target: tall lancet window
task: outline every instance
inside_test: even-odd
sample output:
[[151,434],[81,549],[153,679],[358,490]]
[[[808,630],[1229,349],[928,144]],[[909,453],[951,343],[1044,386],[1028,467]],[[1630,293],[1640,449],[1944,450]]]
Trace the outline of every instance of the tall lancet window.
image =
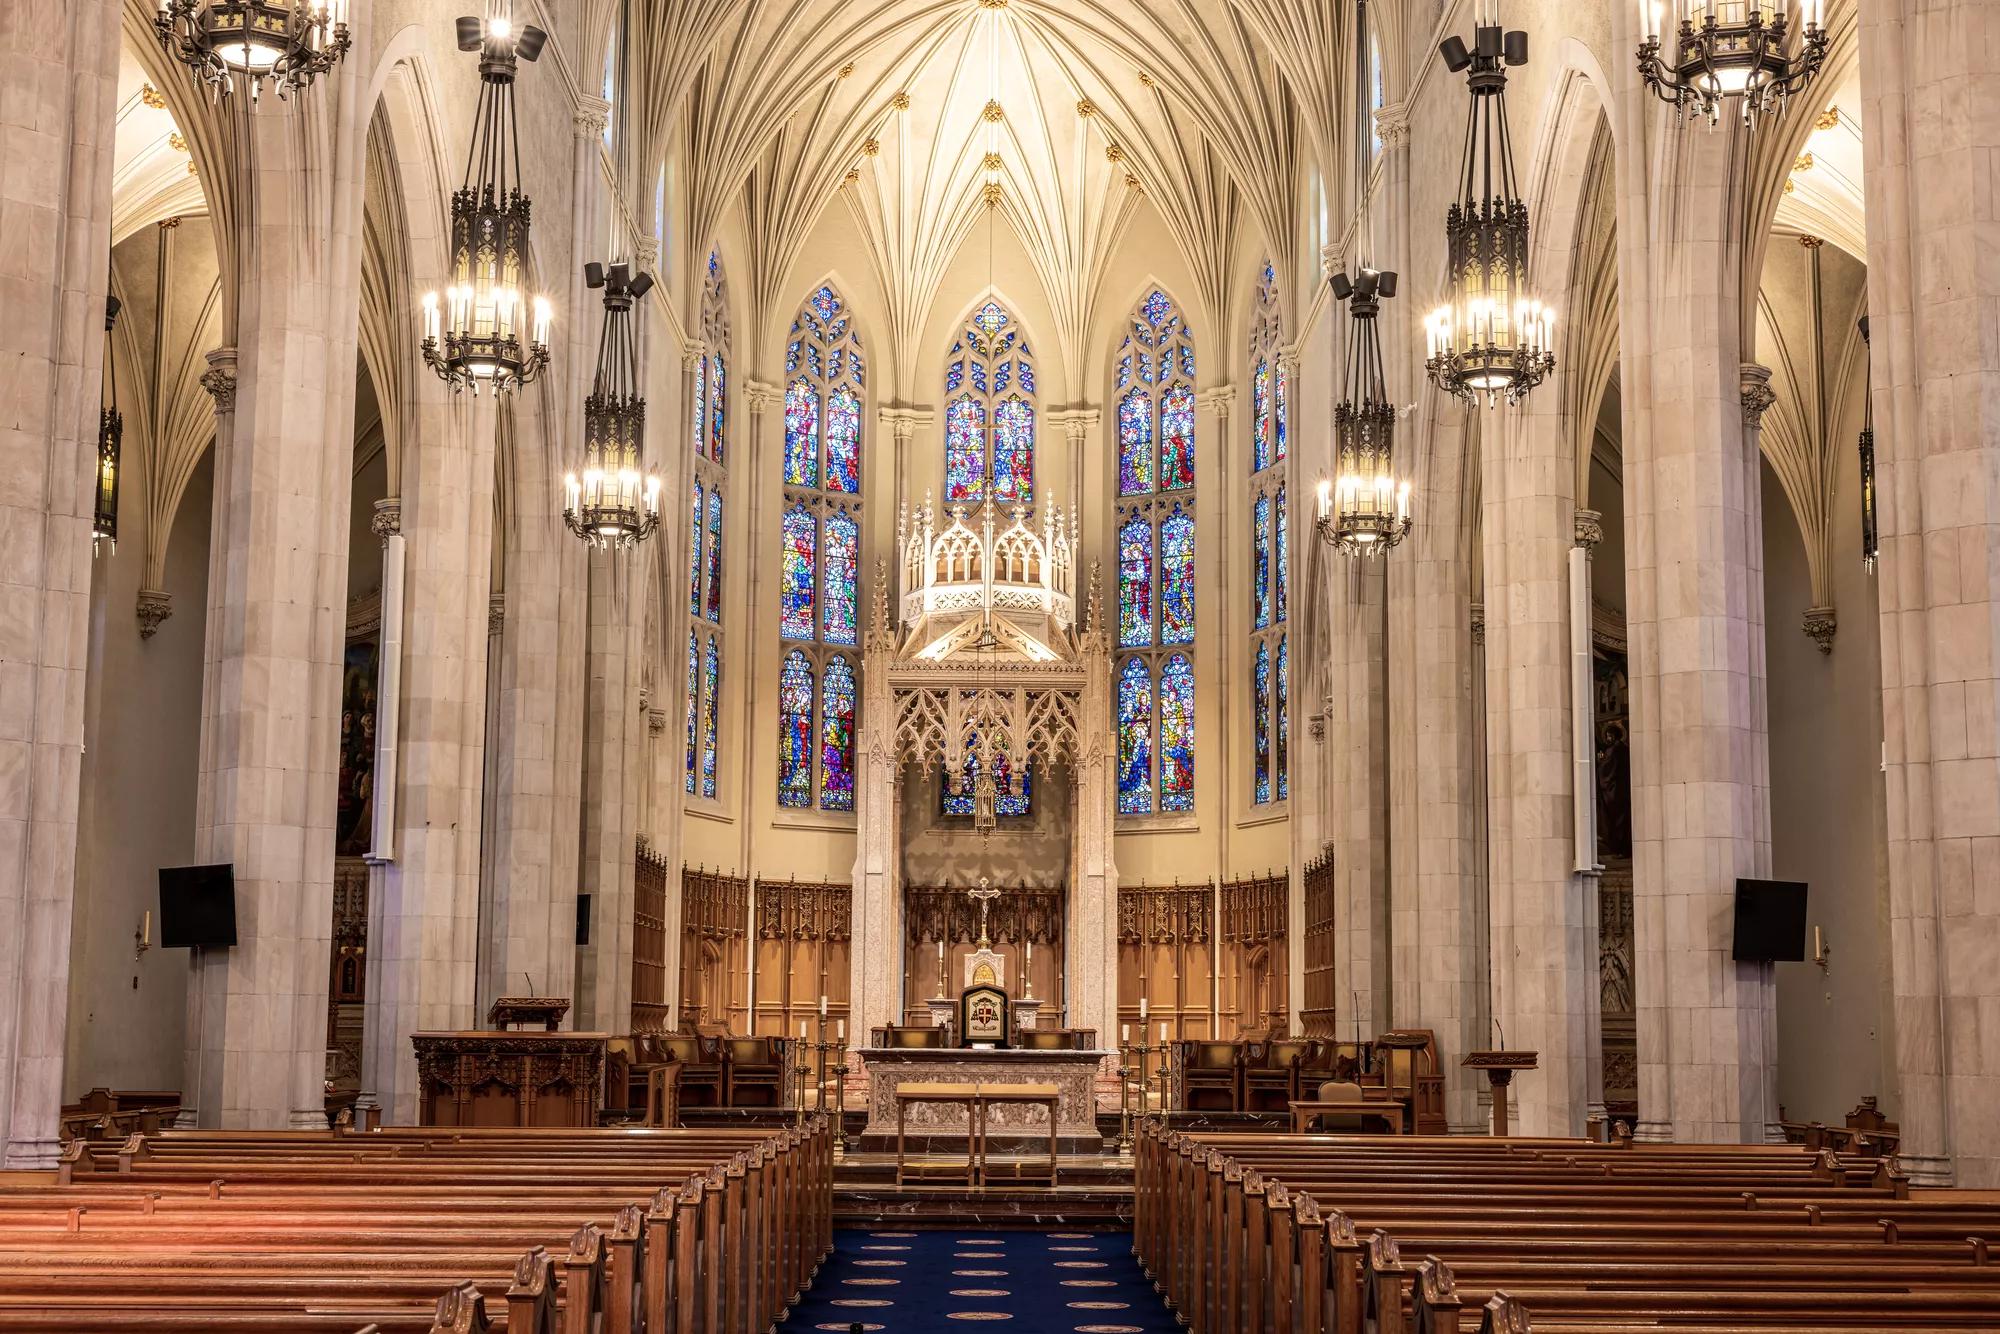
[[1135,307],[1116,361],[1115,399],[1119,457],[1119,496],[1115,506],[1119,588],[1118,663],[1114,673],[1119,740],[1118,811],[1124,816],[1190,812],[1194,807],[1195,681],[1192,654],[1195,632],[1195,338],[1172,299],[1155,288]]
[[1248,371],[1251,388],[1249,524],[1250,554],[1249,640],[1246,650],[1250,668],[1250,714],[1253,734],[1251,787],[1253,803],[1263,805],[1289,798],[1289,660],[1287,646],[1289,527],[1286,481],[1289,425],[1289,386],[1276,274],[1268,261],[1259,274],[1248,348]]
[[781,807],[851,813],[855,798],[855,755],[859,700],[859,596],[862,418],[865,395],[865,359],[850,308],[832,286],[820,286],[794,318],[788,345],[784,405],[783,512],[780,518],[780,638],[787,643],[779,680],[778,800]]
[[723,594],[724,518],[727,490],[731,334],[728,316],[726,280],[717,253],[708,257],[701,310],[703,353],[694,368],[690,420],[694,473],[688,531],[690,637],[685,792],[711,799],[718,795],[718,740],[723,652]]
[[990,299],[975,312],[948,352],[945,381],[946,464],[944,493],[948,505],[976,505],[990,499],[1003,508],[1033,504],[1036,433],[1036,377],[1033,355],[1019,325],[999,302]]

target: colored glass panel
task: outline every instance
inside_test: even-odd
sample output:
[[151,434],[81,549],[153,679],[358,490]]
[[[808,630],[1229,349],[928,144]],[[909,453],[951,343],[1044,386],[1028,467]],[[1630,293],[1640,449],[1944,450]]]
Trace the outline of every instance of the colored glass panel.
[[837,656],[828,661],[822,684],[821,765],[820,807],[830,811],[853,811],[855,802],[854,746],[857,691],[854,670],[846,658]]
[[1285,461],[1288,456],[1288,375],[1281,363],[1276,372],[1275,383],[1274,427],[1275,435],[1275,459],[1279,462]]
[[698,642],[694,631],[690,630],[688,638],[685,720],[686,741],[685,750],[685,791],[691,795],[696,792],[698,744],[698,722],[700,703],[700,688]]
[[819,397],[815,387],[807,378],[792,381],[787,390],[785,405],[785,482],[789,485],[812,487],[818,486]]
[[1119,529],[1119,571],[1120,647],[1149,647],[1153,641],[1153,526],[1144,516],[1133,515]]
[[813,295],[810,301],[811,308],[822,320],[832,322],[842,309],[842,304],[840,299],[830,286],[822,286]]
[[697,482],[693,487],[690,529],[690,615],[696,617],[701,615],[703,605],[702,586],[703,567],[702,546],[704,503],[704,490]]
[[1164,812],[1185,812],[1193,809],[1194,798],[1195,692],[1194,672],[1190,661],[1184,654],[1173,654],[1162,666],[1159,684],[1160,809]]
[[717,794],[719,684],[719,646],[716,636],[710,635],[707,640],[703,668],[703,712],[702,796],[712,798]]
[[780,676],[780,706],[778,792],[779,806],[789,808],[809,808],[812,804],[813,771],[812,740],[814,709],[814,682],[811,666],[803,653],[795,650],[785,659]]
[[1276,764],[1277,798],[1286,801],[1289,795],[1289,692],[1288,637],[1280,639],[1277,655],[1276,721]]
[[1266,629],[1271,623],[1270,571],[1271,559],[1271,498],[1267,495],[1259,495],[1253,503],[1253,586],[1252,591],[1253,629]]
[[1275,545],[1275,605],[1274,620],[1282,624],[1287,618],[1289,544],[1286,488],[1281,486],[1276,494]]
[[722,565],[723,555],[723,526],[724,502],[719,490],[711,490],[708,499],[708,543],[706,555],[706,620],[719,625],[723,585]]
[[698,453],[705,453],[706,393],[706,377],[708,358],[704,357],[697,360],[694,371],[694,383],[692,389],[692,418],[693,438]]
[[1161,403],[1161,430],[1162,436],[1160,490],[1189,489],[1195,482],[1195,393],[1187,384],[1177,384],[1164,393]]
[[1151,677],[1144,660],[1130,658],[1121,671],[1117,687],[1119,744],[1118,807],[1120,815],[1150,814],[1155,807],[1151,763],[1153,713]]
[[1253,472],[1261,471],[1271,463],[1272,426],[1272,400],[1273,390],[1271,370],[1268,361],[1261,359],[1255,365],[1253,373],[1253,435],[1252,466]]
[[1271,753],[1271,660],[1268,645],[1260,643],[1257,647],[1253,669],[1254,787],[1254,801],[1258,804],[1268,803],[1272,796]]
[[947,410],[946,431],[946,502],[951,503],[977,503],[984,497],[985,475],[984,446],[983,442],[985,411],[982,404],[968,394],[953,401]]
[[725,463],[725,453],[727,418],[726,374],[723,356],[719,353],[714,357],[709,392],[709,457],[720,466]]
[[825,519],[823,539],[822,610],[823,619],[822,636],[825,642],[852,646],[858,643],[857,571],[858,567],[858,524],[846,514],[835,512]]
[[997,405],[995,411],[992,464],[992,493],[995,500],[1004,504],[1025,504],[1032,501],[1035,434],[1035,408],[1026,400],[1016,395]]
[[1178,505],[1160,527],[1160,642],[1164,644],[1186,644],[1193,643],[1195,628],[1195,520]]
[[1145,390],[1135,388],[1121,400],[1118,415],[1120,446],[1120,495],[1147,495],[1154,489],[1155,463],[1151,401]]
[[973,316],[973,324],[989,336],[994,334],[1009,322],[1009,315],[997,302],[989,301]]
[[858,396],[850,388],[843,386],[834,390],[827,399],[825,436],[826,444],[826,491],[859,494],[859,455],[861,404]]
[[814,636],[817,527],[813,516],[803,505],[788,510],[782,524],[781,579],[781,634],[784,638],[811,640]]
[[1162,291],[1155,289],[1143,301],[1140,308],[1141,315],[1152,325],[1158,328],[1173,312],[1173,303]]

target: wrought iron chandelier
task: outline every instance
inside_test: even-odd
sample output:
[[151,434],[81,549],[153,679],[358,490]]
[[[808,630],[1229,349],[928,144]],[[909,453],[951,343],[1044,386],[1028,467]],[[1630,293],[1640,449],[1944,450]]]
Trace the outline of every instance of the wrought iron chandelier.
[[1394,548],[1410,530],[1410,481],[1398,478],[1393,465],[1396,410],[1386,392],[1377,322],[1381,301],[1394,295],[1398,275],[1362,267],[1353,280],[1341,273],[1330,282],[1336,300],[1347,301],[1351,323],[1344,380],[1344,398],[1335,406],[1335,476],[1319,482],[1316,529],[1323,542],[1353,556],[1371,556]]
[[1470,108],[1459,194],[1447,213],[1448,300],[1426,318],[1427,371],[1438,388],[1470,403],[1483,394],[1489,407],[1502,395],[1515,404],[1553,370],[1552,329],[1555,312],[1529,296],[1526,285],[1530,228],[1529,213],[1516,188],[1505,102],[1506,69],[1528,63],[1527,33],[1503,30],[1497,19],[1497,0],[1477,0],[1473,47],[1455,35],[1440,44],[1440,55],[1451,73],[1469,72]]
[[253,101],[269,79],[280,97],[304,88],[338,63],[351,44],[346,19],[347,0],[161,0],[154,21],[158,38],[168,54],[191,68],[197,79],[219,94],[229,94],[238,78],[248,80]]
[[1724,101],[1737,100],[1744,125],[1753,126],[1760,117],[1777,113],[1787,98],[1803,89],[1823,66],[1829,35],[1819,22],[1822,0],[1639,0],[1643,38],[1638,51],[1639,70],[1647,85],[1662,99],[1691,116],[1718,123]]
[[627,264],[590,264],[585,269],[587,287],[604,292],[605,317],[593,389],[585,404],[584,456],[581,469],[566,475],[564,519],[570,530],[592,547],[623,549],[644,541],[657,530],[660,520],[660,481],[644,467],[645,399],[639,394],[637,349],[632,317],[633,306],[654,286],[651,274],[632,275]]
[[458,49],[479,52],[481,86],[465,179],[451,199],[451,283],[443,292],[423,296],[425,361],[456,390],[489,388],[503,392],[532,383],[547,363],[550,307],[545,297],[525,298],[520,287],[528,266],[531,202],[522,192],[514,88],[519,60],[536,61],[547,35],[531,24],[517,30],[499,5],[488,18],[462,17],[457,20]]
[[93,555],[106,545],[115,551],[117,530],[120,458],[122,442],[122,416],[116,404],[115,349],[112,332],[122,305],[116,296],[107,296],[105,317],[106,381],[110,401],[102,407],[97,442],[97,460],[93,508],[92,543]]

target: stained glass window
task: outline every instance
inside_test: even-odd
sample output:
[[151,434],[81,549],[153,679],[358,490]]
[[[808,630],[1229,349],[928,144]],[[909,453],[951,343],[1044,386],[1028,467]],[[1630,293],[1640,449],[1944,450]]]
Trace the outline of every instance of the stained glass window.
[[815,635],[815,594],[817,525],[813,515],[804,505],[794,505],[786,514],[782,524],[781,635],[789,639],[812,639]]
[[725,463],[727,420],[727,407],[725,361],[724,353],[718,352],[713,355],[709,391],[709,442],[708,455],[718,466]]
[[822,809],[847,812],[854,810],[855,792],[854,752],[857,689],[854,671],[846,657],[836,656],[829,660],[823,678],[821,718],[821,786],[820,805]]
[[693,488],[690,529],[690,593],[689,604],[691,616],[700,617],[704,606],[702,583],[704,564],[702,556],[703,544],[703,532],[704,492],[698,481]]
[[1195,482],[1195,395],[1191,386],[1184,382],[1169,388],[1162,397],[1161,420],[1162,437],[1160,490],[1190,489]]
[[1258,644],[1253,667],[1254,801],[1258,804],[1268,803],[1272,798],[1271,747],[1272,698],[1271,693],[1271,657],[1268,645]]
[[842,386],[832,391],[827,400],[826,435],[826,490],[848,494],[858,494],[860,490],[860,427],[861,405],[859,397],[850,387]]
[[810,662],[802,651],[794,650],[785,658],[780,675],[780,710],[778,772],[779,805],[788,808],[809,808],[813,802],[813,769],[812,740],[814,716],[814,678]]
[[844,512],[836,511],[826,517],[824,525],[822,604],[822,638],[826,643],[850,646],[858,644],[857,574],[859,532],[856,522]]
[[1122,667],[1117,684],[1119,744],[1118,807],[1121,815],[1148,814],[1154,810],[1154,790],[1151,757],[1153,718],[1151,674],[1144,660],[1134,656]]
[[1254,404],[1253,415],[1252,471],[1260,471],[1269,465],[1272,445],[1272,406],[1273,394],[1272,373],[1269,361],[1260,357],[1255,364],[1252,375]]
[[787,389],[785,404],[785,481],[788,485],[818,487],[819,395],[809,379],[797,379]]
[[1267,629],[1271,622],[1271,581],[1272,501],[1270,496],[1259,494],[1253,502],[1252,538],[1253,546],[1252,573],[1252,599],[1253,629]]
[[1289,692],[1288,637],[1280,638],[1277,659],[1276,708],[1277,712],[1276,749],[1277,796],[1279,800],[1287,800],[1289,795]]
[[724,502],[720,490],[711,490],[708,499],[708,528],[706,562],[706,618],[709,622],[719,624],[723,585],[722,575]]
[[1288,567],[1289,548],[1286,488],[1281,485],[1276,494],[1276,545],[1274,578],[1275,590],[1274,597],[1275,607],[1274,618],[1277,623],[1284,623],[1287,617]]
[[[980,736],[976,729],[969,733],[965,745],[965,758],[962,772],[956,775],[940,775],[940,810],[946,817],[971,818],[976,812],[975,786],[980,772]],[[1031,769],[1027,766],[1013,767],[1002,740],[996,743],[998,747],[995,769],[996,789],[994,811],[996,818],[1022,818],[1032,813],[1032,792]]]
[[694,364],[692,418],[694,484],[690,514],[690,616],[702,626],[690,632],[687,707],[688,752],[687,793],[711,799],[718,797],[718,740],[723,642],[720,626],[723,600],[725,481],[727,416],[725,363],[731,347],[726,288],[719,256],[711,251],[704,280],[700,330],[704,351]]
[[1020,326],[998,301],[989,300],[972,314],[947,353],[945,392],[951,399],[946,411],[945,501],[949,505],[976,505],[988,499],[1003,505],[1032,505],[1036,433],[1034,356]]
[[1121,526],[1119,534],[1120,647],[1147,647],[1153,643],[1152,593],[1153,589],[1153,527],[1143,515],[1134,515]]
[[1288,373],[1281,362],[1276,372],[1275,385],[1274,428],[1275,432],[1275,459],[1279,462],[1285,461],[1288,455]]
[[1177,504],[1160,526],[1160,643],[1165,644],[1188,644],[1193,642],[1195,627],[1195,520]]
[[710,359],[704,356],[695,362],[692,390],[692,434],[697,453],[705,454],[707,450],[706,374]]
[[685,776],[686,792],[691,795],[697,791],[698,721],[700,706],[700,687],[698,641],[695,632],[690,628],[688,639],[686,693],[686,719]]
[[1125,496],[1148,494],[1154,489],[1154,470],[1155,458],[1151,399],[1142,388],[1134,388],[1121,400],[1118,414],[1120,449],[1120,495]]
[[1159,699],[1160,809],[1164,812],[1185,812],[1193,809],[1194,795],[1193,783],[1195,754],[1195,687],[1193,666],[1187,656],[1177,653],[1167,658],[1160,672]]
[[703,727],[702,796],[712,798],[717,795],[718,729],[720,660],[717,639],[712,633],[707,640],[703,669]]

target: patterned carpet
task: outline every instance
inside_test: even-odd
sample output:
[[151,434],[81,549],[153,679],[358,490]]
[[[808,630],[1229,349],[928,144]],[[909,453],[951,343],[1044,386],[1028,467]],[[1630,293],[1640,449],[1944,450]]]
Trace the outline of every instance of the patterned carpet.
[[1169,1334],[1177,1325],[1130,1253],[1130,1233],[928,1232],[879,1230],[837,1232],[835,1253],[782,1331],[885,1331],[889,1334],[918,1334],[959,1327],[959,1323],[1006,1322],[1023,1331],[1081,1334]]

